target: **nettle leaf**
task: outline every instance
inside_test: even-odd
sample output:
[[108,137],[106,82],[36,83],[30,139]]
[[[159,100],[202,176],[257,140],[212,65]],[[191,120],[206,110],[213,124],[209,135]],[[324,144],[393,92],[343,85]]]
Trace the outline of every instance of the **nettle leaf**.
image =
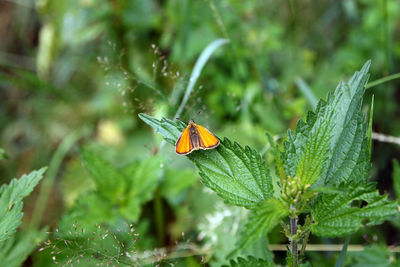
[[18,179],[14,179],[7,185],[3,185],[0,189],[0,242],[7,239],[13,235],[20,224],[23,215],[22,210],[23,205],[22,200],[32,192],[34,188],[39,182],[43,177],[46,168],[41,168],[40,170],[34,171],[27,175],[22,175],[22,177]]
[[[374,183],[370,183],[362,186],[343,186],[338,188],[343,192],[331,194],[326,193],[320,197],[311,212],[314,222],[311,228],[312,233],[319,236],[330,237],[334,237],[343,236],[354,232],[364,225],[374,225],[379,224],[390,217],[398,213],[396,202],[389,202],[386,195],[379,195]],[[360,207],[361,204],[365,205]]]
[[125,180],[122,174],[117,171],[111,164],[107,162],[96,153],[87,149],[82,149],[81,152],[82,160],[85,167],[96,184],[99,193],[108,199],[115,202],[123,195],[126,188]]
[[348,83],[341,82],[335,90],[329,94],[326,102],[321,100],[318,104],[315,113],[309,112],[306,122],[300,120],[297,124],[295,131],[288,131],[288,139],[284,144],[284,150],[282,154],[285,170],[288,175],[300,177],[304,184],[312,184],[323,177],[320,183],[337,185],[342,182],[357,181],[361,183],[367,180],[370,167],[367,128],[365,122],[365,117],[361,112],[362,100],[368,78],[368,73],[370,62],[368,61],[359,72],[355,73]]
[[252,244],[262,236],[264,236],[270,231],[278,224],[281,219],[288,215],[289,211],[286,205],[279,200],[271,198],[261,203],[251,212],[249,216],[248,221],[241,234],[241,238],[237,244],[235,251],[238,251]]
[[[244,148],[237,143],[233,143],[226,139],[215,149],[204,151],[195,151],[188,155],[188,158],[193,161],[200,171],[200,175],[204,184],[216,192],[229,204],[252,208],[265,199],[271,198],[273,194],[272,181],[269,171],[266,167],[259,154],[254,150],[247,146]],[[140,114],[139,117],[163,135],[168,142],[174,145],[185,126],[167,119],[157,120],[145,114]]]
[[227,203],[240,206],[252,207],[261,201],[271,198],[273,194],[272,179],[269,172],[257,151],[254,150],[247,146],[244,148],[237,143],[232,143],[226,138],[219,146],[218,148],[210,151],[201,151],[202,153],[192,154],[188,156],[196,165],[199,168],[203,183],[219,194]]
[[328,99],[328,103],[335,104],[335,109],[337,114],[331,142],[330,145],[332,151],[325,175],[325,183],[338,185],[342,182],[347,182],[351,181],[361,183],[365,183],[369,177],[370,164],[369,151],[369,139],[367,133],[367,127],[365,117],[361,112],[362,103],[366,85],[368,81],[369,77],[368,73],[370,65],[370,61],[368,61],[359,72],[355,73],[348,83],[340,83],[333,94]]
[[[154,191],[157,186],[158,182],[160,167],[160,159],[157,157],[153,157],[134,162],[121,169],[117,169],[103,159],[98,155],[91,151],[83,149],[81,152],[84,165],[97,185],[98,193],[102,200],[114,205],[122,216],[132,221],[136,221],[140,215],[141,209],[141,205],[151,199]],[[81,210],[78,206],[76,209]]]
[[223,265],[222,267],[264,267],[275,266],[273,262],[267,261],[262,259],[258,259],[251,256],[250,256],[245,259],[246,258],[239,257],[235,260],[231,260],[229,266],[227,265]]

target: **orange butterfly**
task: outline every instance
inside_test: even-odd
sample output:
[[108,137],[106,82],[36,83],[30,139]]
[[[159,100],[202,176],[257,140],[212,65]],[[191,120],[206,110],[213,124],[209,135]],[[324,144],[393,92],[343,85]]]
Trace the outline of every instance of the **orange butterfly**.
[[202,150],[212,149],[218,146],[221,141],[205,128],[201,125],[195,124],[193,120],[190,120],[187,127],[183,131],[176,143],[176,153],[182,155],[186,155],[190,153],[194,150],[204,149]]

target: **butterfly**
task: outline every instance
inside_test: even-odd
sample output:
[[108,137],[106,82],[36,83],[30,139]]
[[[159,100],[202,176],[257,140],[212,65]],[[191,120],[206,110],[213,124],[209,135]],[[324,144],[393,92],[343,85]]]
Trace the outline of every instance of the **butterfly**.
[[220,144],[220,140],[216,137],[209,131],[201,125],[197,124],[192,120],[190,120],[187,127],[183,131],[177,141],[175,146],[176,150],[176,153],[182,155],[186,155],[190,153],[195,150],[203,149],[204,150],[216,148]]

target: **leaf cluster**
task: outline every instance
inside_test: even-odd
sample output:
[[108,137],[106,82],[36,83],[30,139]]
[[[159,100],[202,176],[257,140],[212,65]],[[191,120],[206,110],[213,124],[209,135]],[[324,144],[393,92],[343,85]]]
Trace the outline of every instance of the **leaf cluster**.
[[[369,182],[371,139],[371,122],[368,128],[365,117],[361,110],[363,97],[368,79],[369,62],[347,82],[340,82],[336,89],[329,93],[326,101],[320,100],[314,113],[309,111],[306,121],[299,120],[294,131],[289,130],[282,149],[269,138],[275,156],[276,172],[280,180],[280,197],[274,197],[271,167],[266,165],[257,151],[247,146],[243,148],[240,144],[225,138],[217,148],[209,151],[196,151],[187,156],[198,168],[203,184],[215,191],[227,204],[241,206],[251,210],[247,223],[243,230],[241,239],[237,244],[237,251],[251,244],[260,237],[266,234],[286,216],[296,219],[302,213],[309,213],[308,226],[298,226],[295,235],[287,234],[290,240],[304,239],[304,248],[309,232],[326,237],[342,236],[356,231],[365,225],[374,225],[382,222],[397,213],[397,203],[388,201],[386,195],[380,195],[374,184]],[[175,122],[165,118],[158,120],[146,114],[140,114],[139,117],[163,136],[167,142],[174,144],[185,126],[180,122]]]
[[91,150],[82,148],[81,153],[83,165],[96,185],[96,190],[88,192],[79,197],[70,211],[65,215],[60,224],[60,228],[70,228],[74,222],[87,225],[92,227],[96,224],[115,222],[117,219],[121,218],[131,222],[136,222],[140,216],[141,210],[141,205],[151,199],[154,191],[157,187],[160,168],[160,159],[156,157],[147,158],[142,160],[133,162],[122,168],[118,169],[105,160],[99,155]]

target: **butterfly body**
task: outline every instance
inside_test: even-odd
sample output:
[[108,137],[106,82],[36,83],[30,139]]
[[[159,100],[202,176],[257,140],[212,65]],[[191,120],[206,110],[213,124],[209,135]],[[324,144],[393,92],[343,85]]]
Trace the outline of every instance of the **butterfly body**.
[[205,150],[214,148],[218,146],[220,142],[218,138],[216,137],[204,127],[193,122],[193,120],[190,120],[187,127],[183,131],[176,143],[176,153],[182,155],[186,155],[192,152],[192,151],[201,149]]

